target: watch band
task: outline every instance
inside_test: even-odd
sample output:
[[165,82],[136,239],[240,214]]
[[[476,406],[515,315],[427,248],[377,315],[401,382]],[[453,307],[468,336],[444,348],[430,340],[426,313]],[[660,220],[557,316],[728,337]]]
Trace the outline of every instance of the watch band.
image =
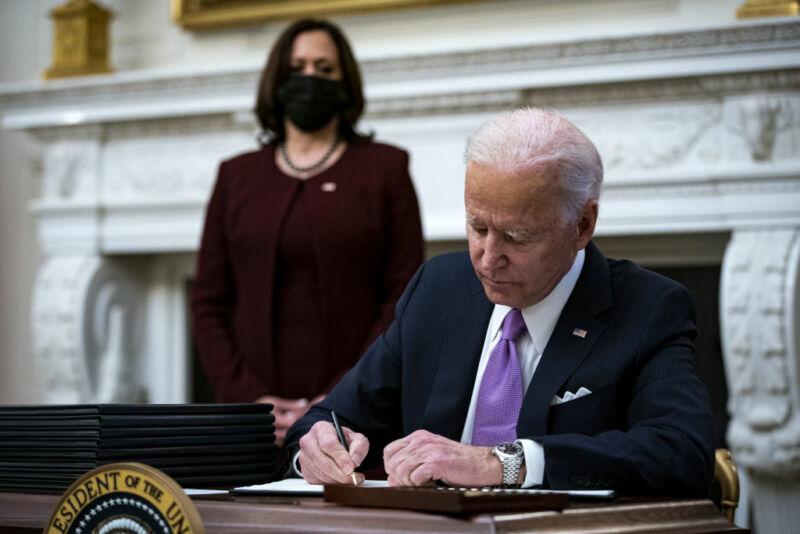
[[517,441],[509,443],[505,443],[498,445],[492,449],[492,453],[501,461],[503,475],[502,478],[502,487],[515,488],[522,486],[518,481],[519,477],[520,468],[524,461],[524,451],[522,445]]
[[518,482],[520,467],[522,462],[521,459],[509,457],[502,462],[503,468],[503,486],[511,488],[521,486]]

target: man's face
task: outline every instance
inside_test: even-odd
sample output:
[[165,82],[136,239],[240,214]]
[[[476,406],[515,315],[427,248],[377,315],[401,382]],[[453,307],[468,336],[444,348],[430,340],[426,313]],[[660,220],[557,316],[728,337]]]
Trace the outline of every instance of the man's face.
[[588,210],[576,224],[564,225],[559,218],[559,190],[556,179],[549,175],[550,171],[546,169],[523,173],[507,173],[471,161],[466,168],[465,201],[467,220],[467,232],[471,261],[490,301],[516,308],[523,308],[539,302],[548,295],[570,268],[578,251],[586,245],[591,237],[597,212],[595,201],[590,201]]

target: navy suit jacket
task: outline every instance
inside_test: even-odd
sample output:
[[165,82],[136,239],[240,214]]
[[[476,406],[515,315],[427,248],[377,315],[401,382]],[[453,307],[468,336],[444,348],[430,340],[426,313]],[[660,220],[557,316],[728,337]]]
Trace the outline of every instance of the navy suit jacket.
[[[690,295],[680,284],[625,261],[609,260],[590,242],[582,272],[560,316],[524,398],[517,425],[517,437],[533,439],[543,445],[545,461],[544,487],[559,489],[613,488],[622,493],[707,497],[714,467],[712,416],[706,388],[696,376],[693,368],[694,310]],[[323,402],[315,406],[288,431],[286,451],[297,451],[298,441],[317,420],[330,420],[330,410],[335,410],[347,426],[368,436],[371,449],[362,469],[381,463],[384,446],[421,428],[460,441],[492,308],[465,252],[436,257],[419,268],[397,305],[395,322],[373,344]],[[583,386],[593,393],[562,404],[550,405],[554,396],[576,391]],[[573,335],[575,328],[587,331],[585,337]]]

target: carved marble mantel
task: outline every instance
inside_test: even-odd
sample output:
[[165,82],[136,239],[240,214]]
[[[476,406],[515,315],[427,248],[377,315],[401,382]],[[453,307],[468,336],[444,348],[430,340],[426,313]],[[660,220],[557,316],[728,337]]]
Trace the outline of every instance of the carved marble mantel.
[[[600,235],[732,233],[723,266],[721,314],[732,416],[729,440],[736,460],[749,472],[773,477],[800,472],[800,399],[798,391],[798,271],[800,246],[800,21],[775,19],[690,31],[430,55],[371,59],[363,63],[369,102],[365,125],[378,131],[380,139],[409,147],[428,241],[463,238],[462,154],[465,137],[486,117],[523,104],[555,107],[585,130],[599,147],[607,170],[598,229]],[[256,129],[250,111],[260,66],[248,69],[208,72],[127,72],[104,77],[0,87],[3,128],[28,132],[43,145],[42,196],[32,204],[46,261],[39,273],[32,301],[34,339],[50,402],[135,399],[178,403],[188,398],[185,281],[191,275],[205,206],[219,160],[255,146]]]

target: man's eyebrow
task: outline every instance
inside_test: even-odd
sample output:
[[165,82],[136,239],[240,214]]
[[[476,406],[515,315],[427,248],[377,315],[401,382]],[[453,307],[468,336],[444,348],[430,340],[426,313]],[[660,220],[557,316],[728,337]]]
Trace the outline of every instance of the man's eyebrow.
[[503,233],[511,238],[516,241],[523,241],[533,239],[537,232],[526,229],[517,229],[515,230],[504,230]]

